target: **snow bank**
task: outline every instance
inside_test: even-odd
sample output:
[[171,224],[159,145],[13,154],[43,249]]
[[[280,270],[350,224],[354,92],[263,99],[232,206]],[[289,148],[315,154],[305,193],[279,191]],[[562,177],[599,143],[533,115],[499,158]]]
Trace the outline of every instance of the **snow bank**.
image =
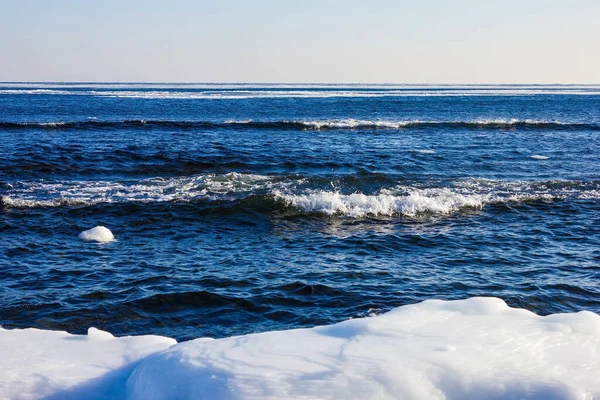
[[541,317],[525,310],[510,308],[499,298],[472,298],[459,301],[429,301],[399,308],[380,316],[346,321],[330,326],[255,334],[216,340],[203,338],[175,345],[175,340],[153,336],[114,338],[109,333],[91,329],[87,336],[76,336],[65,333],[35,330],[0,330],[0,398],[93,399],[402,399],[591,399],[600,395],[600,316],[589,312]]
[[494,298],[474,298],[463,301],[427,301],[420,304],[403,307],[377,317],[346,321],[332,326],[257,334],[218,340],[200,339],[180,344],[148,358],[135,369],[128,382],[128,392],[131,399],[407,399],[589,399],[600,395],[600,316],[589,312],[541,317],[524,310],[509,308],[502,300]]
[[144,336],[115,338],[109,333],[91,327],[86,335],[71,335],[65,332],[33,329],[7,330],[0,328],[0,399],[96,399],[125,398],[125,382],[133,369],[141,359],[152,353],[163,350],[175,344],[176,340],[157,336]]
[[102,243],[113,241],[115,239],[113,233],[107,228],[103,226],[97,226],[93,228],[82,232],[81,232],[78,237],[83,240],[90,241],[96,241]]

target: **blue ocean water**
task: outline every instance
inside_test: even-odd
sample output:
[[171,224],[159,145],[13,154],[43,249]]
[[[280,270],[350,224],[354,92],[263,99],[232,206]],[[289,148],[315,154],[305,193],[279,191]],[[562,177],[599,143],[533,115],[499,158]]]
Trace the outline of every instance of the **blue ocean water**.
[[[0,83],[0,326],[33,327],[83,333],[90,325],[117,334],[156,334],[185,339],[207,336],[219,337],[277,329],[314,326],[367,315],[431,298],[456,299],[479,295],[500,297],[511,304],[542,314],[588,310],[600,313],[600,86],[457,86],[399,85],[99,84]],[[77,234],[98,224],[110,228],[118,240],[104,244],[81,241]]]

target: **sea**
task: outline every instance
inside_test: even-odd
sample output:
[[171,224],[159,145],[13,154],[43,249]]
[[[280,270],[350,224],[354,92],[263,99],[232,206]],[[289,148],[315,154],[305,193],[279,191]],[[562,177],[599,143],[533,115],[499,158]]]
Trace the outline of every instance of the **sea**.
[[[103,83],[0,83],[0,325],[5,328],[38,328],[83,333],[91,326],[119,335],[157,334],[183,340],[201,337],[222,337],[327,324],[380,314],[393,308],[430,299],[462,299],[475,296],[493,296],[541,315],[586,310],[600,313],[600,85],[181,84]],[[81,240],[79,233],[97,226],[109,227],[117,239],[106,244]]]

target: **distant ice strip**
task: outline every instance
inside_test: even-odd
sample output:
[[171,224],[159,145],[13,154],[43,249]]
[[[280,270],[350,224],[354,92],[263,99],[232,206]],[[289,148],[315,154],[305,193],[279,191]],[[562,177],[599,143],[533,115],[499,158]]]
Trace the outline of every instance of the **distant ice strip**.
[[591,399],[600,396],[600,316],[587,311],[541,317],[522,309],[511,308],[498,298],[472,298],[458,301],[431,300],[399,308],[379,316],[350,320],[330,326],[253,334],[216,340],[203,338],[177,344],[171,339],[152,336],[114,338],[109,333],[91,329],[86,337],[33,329],[19,330],[0,330],[0,368],[5,372],[0,377],[0,397],[4,399],[79,398],[144,400],[175,399],[409,399]]
[[459,96],[516,96],[553,95],[600,95],[600,91],[580,90],[537,90],[527,89],[521,90],[499,89],[491,90],[443,90],[439,91],[405,90],[386,90],[374,91],[370,90],[354,91],[347,90],[341,91],[317,91],[313,90],[295,91],[291,90],[271,91],[240,91],[206,92],[147,91],[98,91],[87,93],[91,95],[124,98],[157,99],[240,99],[267,98],[320,98],[343,97],[421,97],[434,96],[438,97]]
[[240,99],[263,98],[314,98],[343,97],[436,96],[518,96],[551,95],[600,95],[600,86],[596,85],[475,85],[403,85],[319,84],[314,85],[272,84],[104,84],[54,84],[50,83],[28,84],[18,84],[2,83],[0,87],[0,95],[26,94],[31,95],[67,95],[100,96],[148,99]]

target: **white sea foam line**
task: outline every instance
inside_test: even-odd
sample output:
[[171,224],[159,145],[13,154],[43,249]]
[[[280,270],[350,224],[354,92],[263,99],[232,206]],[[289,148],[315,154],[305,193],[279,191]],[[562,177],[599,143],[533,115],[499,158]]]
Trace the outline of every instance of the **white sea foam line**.
[[508,119],[485,119],[463,120],[421,120],[417,119],[409,120],[370,120],[347,118],[349,119],[313,120],[294,120],[272,121],[259,121],[250,119],[246,120],[227,120],[223,122],[226,124],[241,124],[264,123],[276,123],[280,122],[284,123],[304,125],[308,127],[317,129],[324,128],[350,128],[371,127],[396,129],[413,125],[428,124],[434,125],[453,124],[465,124],[480,125],[484,126],[489,125],[516,125],[520,124],[531,125],[556,124],[557,125],[568,125],[569,122],[553,120],[518,119],[514,118]]
[[327,120],[285,121],[288,122],[302,124],[316,129],[325,128],[353,128],[366,127],[389,128],[393,129],[398,128],[405,127],[412,124],[418,124],[424,122],[419,120],[395,121],[373,120],[344,119],[342,120]]
[[[224,124],[236,125],[253,124],[296,124],[311,129],[321,129],[334,128],[345,129],[368,128],[399,129],[405,127],[424,125],[430,125],[461,124],[486,127],[497,125],[501,126],[524,125],[562,125],[577,124],[577,121],[544,120],[507,118],[485,119],[461,120],[422,120],[418,119],[396,120],[376,120],[348,118],[344,119],[302,120],[255,120],[251,119],[239,120],[228,119],[221,122]],[[18,125],[29,126],[60,126],[69,123],[65,121],[50,121],[48,122],[14,122]],[[204,121],[170,121],[167,120],[158,122],[174,122],[191,123]],[[146,124],[148,120],[142,119],[129,121],[142,124]],[[94,117],[89,117],[88,120],[98,120]],[[83,121],[73,121],[74,123]]]
[[481,179],[468,179],[454,182],[453,188],[420,187],[401,185],[382,189],[377,193],[369,195],[360,193],[344,194],[334,191],[308,189],[304,186],[310,182],[303,178],[291,179],[283,177],[249,174],[230,173],[225,175],[209,174],[169,179],[155,178],[131,183],[94,181],[68,181],[49,183],[17,183],[3,198],[4,205],[15,207],[47,207],[71,205],[91,205],[103,203],[138,202],[192,201],[197,199],[218,200],[235,200],[254,194],[272,195],[290,205],[304,211],[347,216],[352,217],[404,215],[411,216],[428,213],[435,214],[449,214],[464,208],[481,209],[487,204],[512,203],[543,200],[548,201],[570,198],[595,199],[600,191],[598,184],[572,181],[543,181],[539,182],[519,181],[497,181]]
[[371,216],[386,216],[401,215],[411,217],[423,214],[437,214],[444,215],[453,213],[463,209],[481,210],[486,204],[520,203],[531,201],[551,201],[565,199],[569,196],[584,199],[592,199],[597,198],[598,190],[593,189],[577,190],[567,188],[554,190],[544,187],[532,188],[530,183],[524,182],[505,185],[501,182],[496,181],[495,186],[488,187],[473,184],[452,189],[442,188],[418,188],[403,186],[399,186],[389,189],[382,189],[378,194],[366,195],[361,193],[349,194],[344,194],[334,191],[307,191],[303,193],[293,193],[277,190],[273,193],[275,197],[290,205],[306,212],[313,212],[331,215],[339,215],[352,218],[361,218]]
[[435,150],[429,149],[418,149],[420,150],[415,150],[415,152],[423,154],[435,154],[436,152]]
[[0,89],[0,95],[5,94],[19,95],[22,94],[44,94],[61,95],[72,94],[76,92],[66,90],[46,89]]
[[387,194],[368,195],[362,194],[352,194],[346,195],[331,191],[320,191],[304,194],[288,194],[277,191],[273,194],[291,205],[305,211],[322,213],[331,215],[336,214],[354,218],[370,216],[388,216],[397,215],[414,216],[425,213],[442,214],[447,214],[467,207],[481,210],[486,201],[485,196],[477,195],[464,195],[448,191],[439,191],[433,195],[418,191],[412,191],[409,195],[399,196]]
[[284,181],[264,175],[250,174],[242,174],[233,172],[226,174],[209,174],[169,179],[157,178],[148,179],[131,184],[129,183],[105,181],[63,181],[52,183],[21,183],[18,189],[14,189],[2,198],[5,205],[15,207],[49,207],[69,205],[91,205],[105,203],[114,203],[131,201],[142,202],[190,201],[196,199],[217,199],[230,194],[238,196],[268,190],[275,187],[284,188],[290,185],[301,183],[300,179]]

